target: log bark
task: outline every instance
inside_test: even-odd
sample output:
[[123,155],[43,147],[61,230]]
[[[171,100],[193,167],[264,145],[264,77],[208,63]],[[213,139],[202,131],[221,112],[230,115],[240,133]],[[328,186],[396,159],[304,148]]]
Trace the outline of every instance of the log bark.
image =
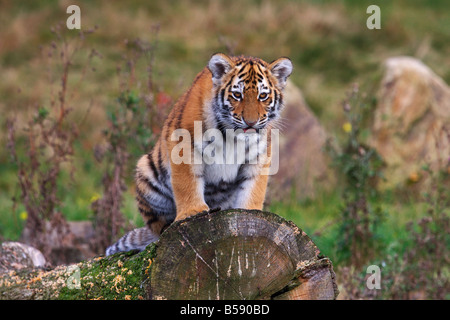
[[51,270],[34,269],[30,270],[12,270],[0,274],[0,299],[267,299],[336,299],[338,292],[331,261],[327,258],[321,256],[319,250],[308,236],[294,224],[273,213],[254,210],[229,210],[211,213],[202,213],[184,220],[173,223],[162,235],[158,242],[149,246],[140,253],[121,253],[108,257],[99,257],[70,266],[61,266]]

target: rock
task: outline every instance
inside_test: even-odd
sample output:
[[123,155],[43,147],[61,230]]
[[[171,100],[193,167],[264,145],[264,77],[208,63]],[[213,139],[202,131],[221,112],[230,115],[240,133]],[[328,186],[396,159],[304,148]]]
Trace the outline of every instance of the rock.
[[323,150],[327,137],[326,132],[306,103],[299,88],[294,85],[291,81],[287,81],[284,98],[285,108],[282,115],[280,135],[279,156],[279,172],[269,178],[268,200],[286,200],[294,194],[296,199],[312,198],[316,195],[318,190],[328,190],[334,186],[335,177],[332,171],[329,167],[329,158]]
[[39,250],[31,246],[18,242],[2,242],[0,249],[0,273],[7,272],[14,270],[37,268],[43,268],[46,263],[44,256]]
[[96,235],[92,221],[69,221],[68,223],[71,231],[74,236],[74,244],[78,251],[79,249],[82,259],[80,260],[85,260],[93,257],[100,253],[96,251],[95,245],[96,239]]
[[[56,229],[52,228],[51,223],[47,221],[46,224],[46,230],[48,230],[48,235],[47,242],[50,247],[48,249],[47,257],[51,265],[69,264],[74,263],[91,258],[98,254],[97,249],[95,246],[95,232],[91,221],[71,221],[67,222],[67,227],[62,237],[58,236]],[[33,244],[32,232],[25,226],[21,236],[21,241],[28,244]],[[44,253],[45,250],[41,248]]]
[[378,94],[378,103],[376,107],[372,129],[373,134],[370,140],[370,145],[376,149],[386,162],[385,176],[387,180],[379,186],[383,187],[393,187],[404,184],[405,182],[414,183],[424,182],[421,167],[427,163],[433,171],[448,165],[450,153],[450,90],[447,84],[419,60],[409,57],[394,57],[386,60],[384,64],[384,74]]

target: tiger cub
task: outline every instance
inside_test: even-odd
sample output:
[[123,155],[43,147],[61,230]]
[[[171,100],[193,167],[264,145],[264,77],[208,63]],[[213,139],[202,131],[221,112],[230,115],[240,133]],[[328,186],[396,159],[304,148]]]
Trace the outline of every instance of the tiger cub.
[[[137,164],[136,173],[137,206],[147,226],[129,232],[106,250],[106,256],[121,251],[142,250],[150,243],[156,241],[163,230],[175,220],[182,220],[197,213],[217,208],[224,210],[232,208],[255,209],[262,209],[268,180],[267,169],[270,165],[271,155],[271,129],[278,118],[283,107],[283,97],[282,92],[293,69],[291,61],[287,58],[280,58],[270,63],[254,57],[230,57],[224,54],[219,53],[212,56],[207,66],[198,74],[189,90],[178,100],[166,121],[159,139],[151,152],[141,157]],[[232,148],[240,141],[246,143],[245,149]],[[190,139],[185,134],[193,137],[199,133],[204,135],[199,139]],[[228,161],[240,156],[246,161]],[[213,128],[214,139],[207,137]],[[229,132],[237,134],[231,138]],[[212,148],[215,152],[205,152]],[[258,148],[251,147],[258,144]]]

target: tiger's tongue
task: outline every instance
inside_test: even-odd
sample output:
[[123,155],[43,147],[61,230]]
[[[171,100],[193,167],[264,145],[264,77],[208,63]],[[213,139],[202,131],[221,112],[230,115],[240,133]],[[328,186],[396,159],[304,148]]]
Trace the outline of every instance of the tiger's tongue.
[[256,130],[253,128],[245,128],[247,129],[243,129],[244,133],[256,133]]

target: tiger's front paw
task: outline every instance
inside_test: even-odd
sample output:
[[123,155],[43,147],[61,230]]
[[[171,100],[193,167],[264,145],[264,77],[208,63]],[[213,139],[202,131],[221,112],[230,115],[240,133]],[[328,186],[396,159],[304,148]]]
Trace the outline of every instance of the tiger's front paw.
[[185,210],[178,212],[176,217],[175,220],[176,221],[183,220],[189,217],[205,211],[209,211],[209,207],[205,204],[204,206],[198,208],[194,208]]
[[201,213],[204,214],[210,214],[216,212],[221,211],[221,208],[219,207],[215,207],[217,208],[211,208],[207,210],[202,211]]

